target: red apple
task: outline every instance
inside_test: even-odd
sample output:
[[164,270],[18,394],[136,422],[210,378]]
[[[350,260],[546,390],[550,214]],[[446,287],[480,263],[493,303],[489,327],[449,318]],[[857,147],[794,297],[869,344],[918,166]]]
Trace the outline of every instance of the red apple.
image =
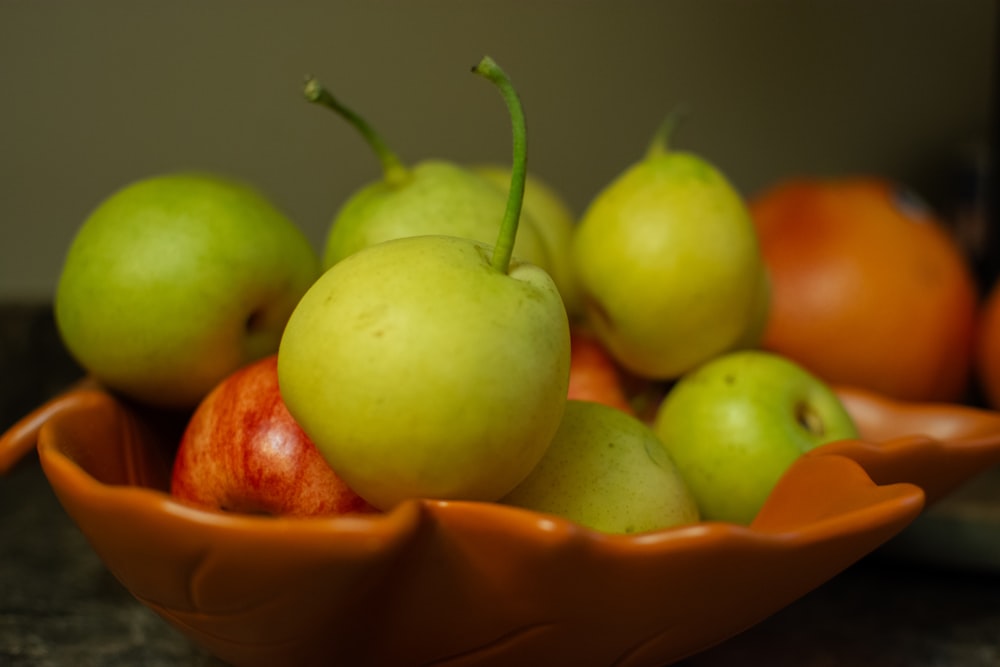
[[217,385],[202,401],[193,414],[182,437],[172,472],[171,492],[176,498],[199,506],[237,512],[293,516],[333,515],[376,511],[341,480],[289,413],[279,391],[276,354],[235,371]]
[[568,395],[569,399],[596,402],[611,406],[630,414],[635,414],[625,392],[622,375],[610,354],[592,333],[580,327],[574,327],[571,333],[571,357]]

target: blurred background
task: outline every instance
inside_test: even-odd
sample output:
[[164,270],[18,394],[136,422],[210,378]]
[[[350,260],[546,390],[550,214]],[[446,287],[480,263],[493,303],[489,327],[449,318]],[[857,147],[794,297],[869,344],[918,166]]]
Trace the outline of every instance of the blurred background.
[[998,11],[993,0],[562,0],[546,2],[361,0],[268,2],[175,0],[168,3],[99,0],[3,0],[0,14],[0,300],[50,301],[65,252],[77,227],[99,201],[132,180],[167,171],[197,169],[226,173],[255,184],[298,223],[319,249],[334,211],[351,192],[380,176],[378,163],[356,132],[328,111],[304,102],[300,89],[304,74],[316,74],[342,101],[366,117],[407,163],[436,157],[465,163],[510,161],[510,131],[506,110],[494,88],[468,72],[484,53],[493,56],[514,80],[528,114],[530,169],[560,191],[578,214],[609,180],[639,158],[664,115],[681,105],[690,111],[673,143],[713,161],[747,197],[785,176],[880,173],[902,180],[953,213],[971,195],[991,133]]

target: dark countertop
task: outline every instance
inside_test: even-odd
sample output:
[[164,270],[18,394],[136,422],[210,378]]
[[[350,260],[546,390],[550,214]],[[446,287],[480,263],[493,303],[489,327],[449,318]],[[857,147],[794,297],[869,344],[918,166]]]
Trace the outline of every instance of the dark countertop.
[[[766,665],[773,667],[992,667],[1000,665],[1000,571],[921,565],[880,552],[868,557],[762,623],[723,644],[679,664],[687,667]],[[56,500],[33,454],[0,479],[0,665],[12,667],[96,667],[120,665],[217,667],[220,663],[199,649],[136,600],[111,576]],[[46,307],[0,305],[0,431],[28,410],[80,375],[60,346]]]

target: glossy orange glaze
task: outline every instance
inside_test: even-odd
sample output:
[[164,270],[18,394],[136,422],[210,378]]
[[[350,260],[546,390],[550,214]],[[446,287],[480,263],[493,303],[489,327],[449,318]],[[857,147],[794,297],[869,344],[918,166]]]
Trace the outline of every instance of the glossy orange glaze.
[[925,506],[924,486],[936,498],[976,471],[1000,461],[1000,414],[956,406],[902,404],[865,392],[840,390],[867,440],[833,443],[801,458],[781,480],[751,527],[712,522],[639,535],[603,535],[560,519],[490,503],[410,501],[383,515],[297,519],[238,515],[194,509],[174,501],[166,492],[177,429],[171,418],[142,413],[97,388],[79,388],[39,409],[0,439],[0,452],[26,451],[36,442],[46,475],[65,508],[109,568],[135,596],[206,649],[231,664],[472,665],[546,664],[660,666],[712,646],[756,623],[821,584],[905,528]]

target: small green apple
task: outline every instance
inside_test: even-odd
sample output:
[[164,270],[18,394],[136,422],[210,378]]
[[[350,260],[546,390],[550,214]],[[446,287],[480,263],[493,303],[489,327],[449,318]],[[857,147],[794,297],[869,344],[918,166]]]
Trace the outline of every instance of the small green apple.
[[627,169],[597,195],[582,216],[573,239],[572,256],[590,324],[618,361],[635,375],[670,381],[713,357],[733,349],[741,341],[752,321],[763,262],[754,225],[742,198],[719,170],[694,154],[666,149],[666,138],[671,125],[668,119],[656,136],[645,157]]
[[748,524],[756,515],[779,478],[801,453],[831,441],[859,437],[853,421],[835,393],[822,381],[799,365],[781,356],[757,350],[745,350],[726,354],[714,359],[685,375],[671,388],[657,412],[654,429],[696,498],[702,518]]
[[545,455],[528,477],[503,499],[503,503],[556,515],[597,530],[612,533],[638,533],[693,523],[700,519],[694,498],[660,441],[651,429],[636,418],[612,407],[597,402],[568,400],[558,432]]
[[[403,164],[365,120],[342,104],[314,78],[309,78],[304,86],[307,100],[331,109],[355,127],[372,148],[382,165],[383,177],[363,187],[347,199],[336,213],[327,236],[323,258],[323,268],[329,268],[346,257],[366,247],[392,239],[431,234],[451,235],[485,243],[496,241],[497,222],[507,205],[506,194],[468,168],[442,160],[428,159],[410,167]],[[544,240],[526,211],[515,244],[514,255],[548,270],[551,268]]]
[[[578,283],[570,254],[572,238],[576,222],[571,209],[555,189],[539,177],[529,173],[526,178],[523,207],[539,233],[545,246],[551,274],[559,290],[571,319],[579,318],[583,311]],[[510,167],[485,164],[472,168],[476,173],[506,191],[511,179]]]
[[409,497],[497,500],[519,483],[540,460],[559,426],[567,396],[570,353],[569,323],[561,298],[549,274],[537,266],[511,259],[523,192],[525,157],[523,112],[508,79],[493,61],[485,57],[475,71],[498,85],[511,112],[514,136],[515,172],[495,249],[469,239],[436,235],[400,238],[369,246],[334,264],[306,293],[291,316],[279,349],[278,366],[280,390],[292,415],[350,487],[376,507],[387,510]]
[[83,223],[69,248],[55,294],[55,317],[66,348],[89,373],[112,389],[151,404],[182,408],[193,407],[211,388],[237,368],[276,351],[285,324],[299,298],[319,275],[319,258],[299,229],[258,192],[245,184],[208,174],[182,173],[154,176],[129,185],[106,198]]

